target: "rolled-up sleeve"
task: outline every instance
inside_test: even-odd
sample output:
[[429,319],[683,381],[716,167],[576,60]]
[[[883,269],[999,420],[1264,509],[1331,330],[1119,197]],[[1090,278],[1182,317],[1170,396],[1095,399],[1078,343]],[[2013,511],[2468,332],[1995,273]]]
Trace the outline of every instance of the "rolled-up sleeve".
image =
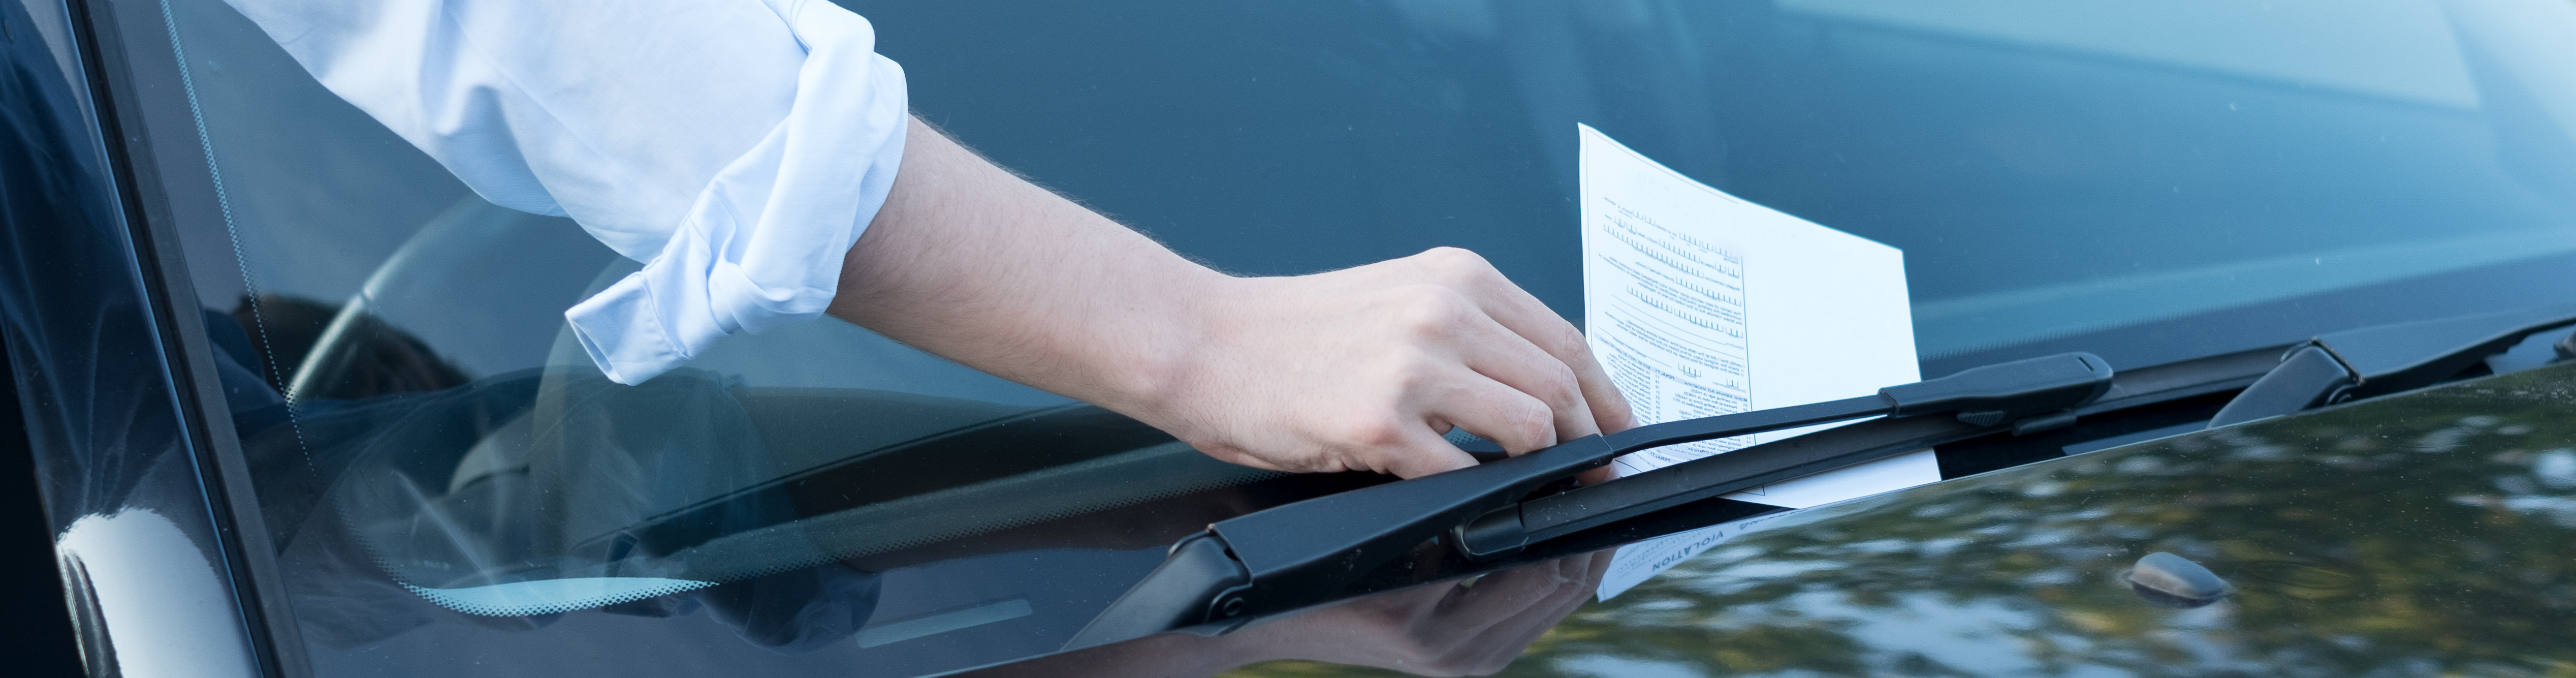
[[904,77],[898,65],[874,52],[874,30],[864,19],[824,0],[230,0],[329,88],[432,156],[483,197],[511,209],[571,217],[596,238],[644,267],[567,311],[574,334],[609,378],[631,385],[665,372],[723,337],[816,318],[832,300],[844,255],[887,198],[901,160],[907,111]]

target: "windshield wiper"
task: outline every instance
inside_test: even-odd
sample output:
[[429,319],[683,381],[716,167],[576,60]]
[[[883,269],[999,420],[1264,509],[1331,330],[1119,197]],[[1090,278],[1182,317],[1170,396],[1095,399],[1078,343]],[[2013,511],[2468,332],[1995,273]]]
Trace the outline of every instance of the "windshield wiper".
[[[2521,310],[2376,326],[2326,334],[2294,346],[2276,367],[2227,404],[2207,425],[2212,428],[2292,413],[2315,407],[2415,389],[2446,381],[2538,333],[2576,323],[2576,305],[2562,304]],[[2562,359],[2576,350],[2576,333],[2558,347]]]
[[[2407,391],[2466,376],[2484,359],[2548,330],[2576,324],[2576,305],[2555,305],[2523,310],[2377,326],[2329,334],[2270,353],[2285,356],[2247,383],[2247,359],[2264,350],[2189,360],[2122,373],[2105,396],[2066,411],[2012,421],[2010,431],[2018,436],[2071,425],[2080,417],[2126,410],[2243,387],[2206,426],[2218,427],[2334,403]],[[1829,431],[1699,459],[1622,480],[1532,499],[1483,515],[1452,532],[1456,547],[1476,560],[1507,556],[1525,546],[1676,506],[1784,480],[1996,432],[1931,420],[1908,422],[1893,420],[1874,426]],[[2576,332],[2554,347],[2560,359],[2576,358]],[[2321,369],[2318,358],[2333,360]]]
[[[1242,619],[1304,607],[1340,590],[1356,577],[1434,537],[1511,503],[1540,486],[1605,464],[1618,455],[1654,447],[1876,416],[1954,420],[1980,427],[2069,410],[2101,397],[2111,387],[2112,371],[2107,362],[2091,354],[2071,353],[1974,368],[1948,377],[1883,389],[1873,396],[1650,425],[1607,436],[1588,436],[1541,450],[1477,466],[1297,502],[1219,522],[1175,545],[1165,563],[1094,620],[1067,647],[1090,646],[1177,628]],[[1670,470],[1661,469],[1604,486],[1635,482]]]
[[[1067,649],[1103,644],[1176,629],[1222,632],[1250,619],[1331,600],[1368,572],[1436,536],[1474,562],[1502,559],[1525,548],[1740,490],[1954,442],[2008,433],[2018,436],[2066,428],[2081,418],[2140,410],[2243,389],[2220,413],[2268,416],[2427,386],[2461,376],[2487,357],[2548,329],[2576,324],[2576,304],[2383,326],[2327,334],[2300,344],[2215,355],[2113,373],[2106,362],[2090,354],[2065,354],[1976,368],[1939,379],[1888,388],[1873,396],[1652,425],[1612,435],[1593,436],[1470,468],[1306,500],[1223,521],[1174,545],[1166,561],[1078,633]],[[1882,415],[1886,418],[1752,446],[1566,492],[1523,498],[1532,490],[1640,449]],[[2327,378],[2312,377],[2315,352],[2334,361]],[[2562,360],[2576,354],[2576,334],[2559,348]]]

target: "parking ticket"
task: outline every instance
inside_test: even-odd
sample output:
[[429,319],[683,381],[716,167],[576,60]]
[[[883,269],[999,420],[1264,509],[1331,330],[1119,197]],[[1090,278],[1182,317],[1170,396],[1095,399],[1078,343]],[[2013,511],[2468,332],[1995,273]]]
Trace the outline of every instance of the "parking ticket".
[[[1640,425],[1871,395],[1881,387],[1919,381],[1902,251],[1738,198],[1671,170],[1588,126],[1579,125],[1586,335],[1592,349],[1629,401]],[[1726,495],[1732,499],[1796,509],[1938,481],[1938,466],[1930,450],[1926,450]],[[1623,586],[1606,579],[1600,592],[1604,599],[1751,526],[1747,520],[1621,547],[1610,571],[1636,575]],[[1651,449],[1615,460],[1615,473],[1624,476],[1837,425],[1831,424]]]

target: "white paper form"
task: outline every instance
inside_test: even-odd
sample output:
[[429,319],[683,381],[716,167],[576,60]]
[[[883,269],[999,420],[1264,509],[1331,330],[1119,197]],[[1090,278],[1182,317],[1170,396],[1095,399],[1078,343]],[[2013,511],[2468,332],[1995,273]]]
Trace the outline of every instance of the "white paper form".
[[[1578,124],[1587,335],[1590,346],[1633,406],[1639,425],[1869,395],[1881,387],[1919,380],[1901,251],[1757,205],[1685,177],[1619,144],[1591,127]],[[1803,508],[1937,481],[1938,465],[1928,450],[1731,494],[1728,498],[1792,508]],[[1749,526],[1730,523],[1622,547],[1599,591],[1604,600]],[[1623,476],[1831,426],[1827,425],[1672,446],[1627,455],[1614,463]]]

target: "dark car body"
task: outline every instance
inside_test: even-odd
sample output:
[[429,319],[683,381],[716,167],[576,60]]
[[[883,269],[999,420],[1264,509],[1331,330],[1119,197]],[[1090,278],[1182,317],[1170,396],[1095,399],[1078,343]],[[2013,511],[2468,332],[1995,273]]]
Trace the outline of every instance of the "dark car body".
[[[2082,454],[1834,506],[1772,523],[1613,600],[1579,612],[1558,629],[1562,636],[1522,659],[1534,673],[1656,676],[1804,673],[1831,675],[2549,675],[2575,666],[2576,533],[2576,367],[2562,365],[2316,412]],[[2140,595],[2127,576],[2140,558],[2155,551],[2183,555],[2224,578],[2231,592],[2217,604],[2177,610]]]
[[[2438,379],[2456,383],[2207,431],[2201,426],[2297,343],[2341,330],[2576,302],[2576,42],[2549,39],[2576,11],[2565,2],[2155,3],[1654,2],[967,3],[852,2],[908,71],[917,111],[983,152],[1221,269],[1298,275],[1453,245],[1474,249],[1567,318],[1581,318],[1574,123],[1587,123],[1707,184],[1904,250],[1923,374],[2068,351],[2092,351],[2127,373],[2201,369],[2188,394],[2058,428],[1941,441],[1942,483],[1786,515],[1566,620],[1509,669],[1512,675],[2558,675],[2573,671],[2576,367],[2550,366],[2555,329]],[[497,208],[308,77],[256,27],[217,0],[0,1],[0,329],[68,611],[92,675],[932,675],[1052,656],[1186,537],[1214,521],[1391,480],[1364,474],[1289,476],[1224,465],[1119,415],[1002,381],[830,319],[730,341],[701,361],[639,387],[609,385],[563,340],[561,310],[632,267],[565,220]],[[1711,498],[1492,562],[1427,545],[1307,604],[1399,593],[1776,510]],[[2228,584],[2226,596],[2195,608],[2164,607],[2129,583],[2139,559],[2160,551],[2195,561]],[[1358,671],[1311,663],[1255,665],[1245,676]]]

